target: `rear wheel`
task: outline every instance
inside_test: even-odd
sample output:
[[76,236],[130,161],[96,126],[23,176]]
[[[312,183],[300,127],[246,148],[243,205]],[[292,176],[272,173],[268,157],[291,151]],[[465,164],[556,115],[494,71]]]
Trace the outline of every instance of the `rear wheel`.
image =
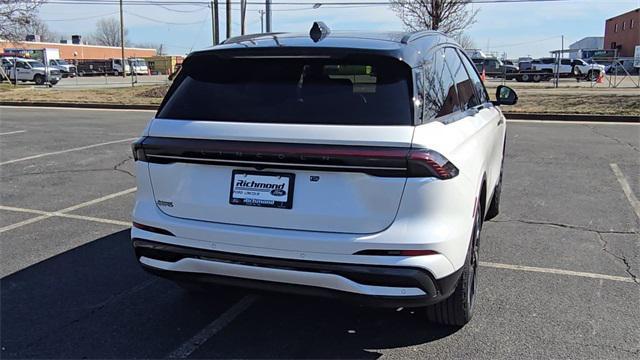
[[482,221],[481,217],[482,211],[478,206],[478,211],[474,219],[475,223],[463,270],[458,281],[456,288],[451,296],[442,302],[432,305],[426,308],[427,319],[431,322],[452,326],[464,326],[472,319],[477,290],[477,277],[478,259],[479,241],[482,225]]

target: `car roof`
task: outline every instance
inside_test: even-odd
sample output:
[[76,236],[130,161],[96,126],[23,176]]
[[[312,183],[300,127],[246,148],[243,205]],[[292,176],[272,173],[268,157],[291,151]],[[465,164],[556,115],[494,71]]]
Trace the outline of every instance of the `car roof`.
[[395,57],[414,67],[420,65],[424,60],[424,56],[430,49],[443,44],[447,44],[459,48],[457,43],[442,33],[435,31],[403,32],[396,31],[378,32],[346,31],[331,31],[320,39],[314,42],[309,33],[268,33],[239,36],[228,39],[221,44],[202,50],[197,51],[191,54],[198,54],[222,52],[291,52],[316,53],[326,51],[333,51],[355,53],[363,53]]

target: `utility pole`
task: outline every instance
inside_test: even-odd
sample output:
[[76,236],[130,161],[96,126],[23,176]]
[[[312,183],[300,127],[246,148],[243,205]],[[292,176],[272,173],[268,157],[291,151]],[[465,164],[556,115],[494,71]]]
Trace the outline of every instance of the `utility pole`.
[[211,8],[212,24],[212,31],[213,45],[215,45],[219,44],[219,7],[218,0],[213,0],[210,4]]
[[266,32],[268,33],[272,32],[272,19],[271,4],[271,0],[265,0],[265,4],[266,22]]
[[226,37],[228,40],[231,36],[232,30],[232,16],[231,11],[232,13],[231,4],[231,0],[225,0],[226,6]]
[[246,13],[247,1],[245,0],[241,0],[241,25],[241,35],[245,35],[246,29]]
[[259,14],[260,14],[261,32],[262,33],[264,33],[264,19],[265,11],[263,10],[258,10]]
[[120,0],[119,4],[120,12],[120,33],[121,51],[122,73],[123,78],[127,77],[126,76],[125,53],[124,32],[124,27],[123,6],[123,0]]

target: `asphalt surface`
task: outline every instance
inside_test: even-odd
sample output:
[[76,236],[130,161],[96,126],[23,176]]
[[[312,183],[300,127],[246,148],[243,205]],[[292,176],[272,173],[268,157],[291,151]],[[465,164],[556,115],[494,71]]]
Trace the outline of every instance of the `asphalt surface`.
[[[160,358],[170,356],[196,358],[487,358],[531,358],[636,359],[640,356],[640,256],[639,219],[628,197],[640,197],[640,125],[528,123],[509,122],[501,216],[485,224],[482,237],[479,295],[474,319],[461,330],[428,324],[420,310],[372,309],[325,299],[248,292],[238,289],[214,288],[210,294],[195,297],[169,282],[144,273],[137,264],[130,245],[128,225],[135,187],[129,140],[139,135],[153,112],[15,108],[1,107],[0,112],[0,337],[0,358]],[[627,195],[613,169],[619,169],[631,192]]]

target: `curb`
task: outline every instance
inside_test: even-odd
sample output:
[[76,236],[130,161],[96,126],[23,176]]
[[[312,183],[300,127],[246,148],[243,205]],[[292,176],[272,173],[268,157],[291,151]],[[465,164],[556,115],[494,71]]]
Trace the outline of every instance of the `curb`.
[[522,113],[504,112],[505,117],[509,120],[523,120],[546,121],[586,122],[608,122],[631,123],[640,123],[640,116],[626,115],[605,115],[583,114],[556,114],[534,113]]
[[[589,122],[608,122],[631,123],[640,123],[640,116],[626,115],[604,115],[582,114],[556,114],[534,113],[525,113],[503,112],[506,118],[512,120],[554,121],[565,121],[570,122],[574,121]],[[5,101],[0,101],[0,106],[20,106],[43,107],[77,108],[94,109],[111,109],[134,110],[157,110],[158,105],[137,105],[117,104],[95,103],[36,102]]]
[[54,102],[33,102],[11,101],[0,101],[0,106],[14,106],[37,107],[51,107],[72,108],[95,109],[111,109],[134,110],[157,110],[158,105],[137,105],[117,104],[95,103],[76,103]]

